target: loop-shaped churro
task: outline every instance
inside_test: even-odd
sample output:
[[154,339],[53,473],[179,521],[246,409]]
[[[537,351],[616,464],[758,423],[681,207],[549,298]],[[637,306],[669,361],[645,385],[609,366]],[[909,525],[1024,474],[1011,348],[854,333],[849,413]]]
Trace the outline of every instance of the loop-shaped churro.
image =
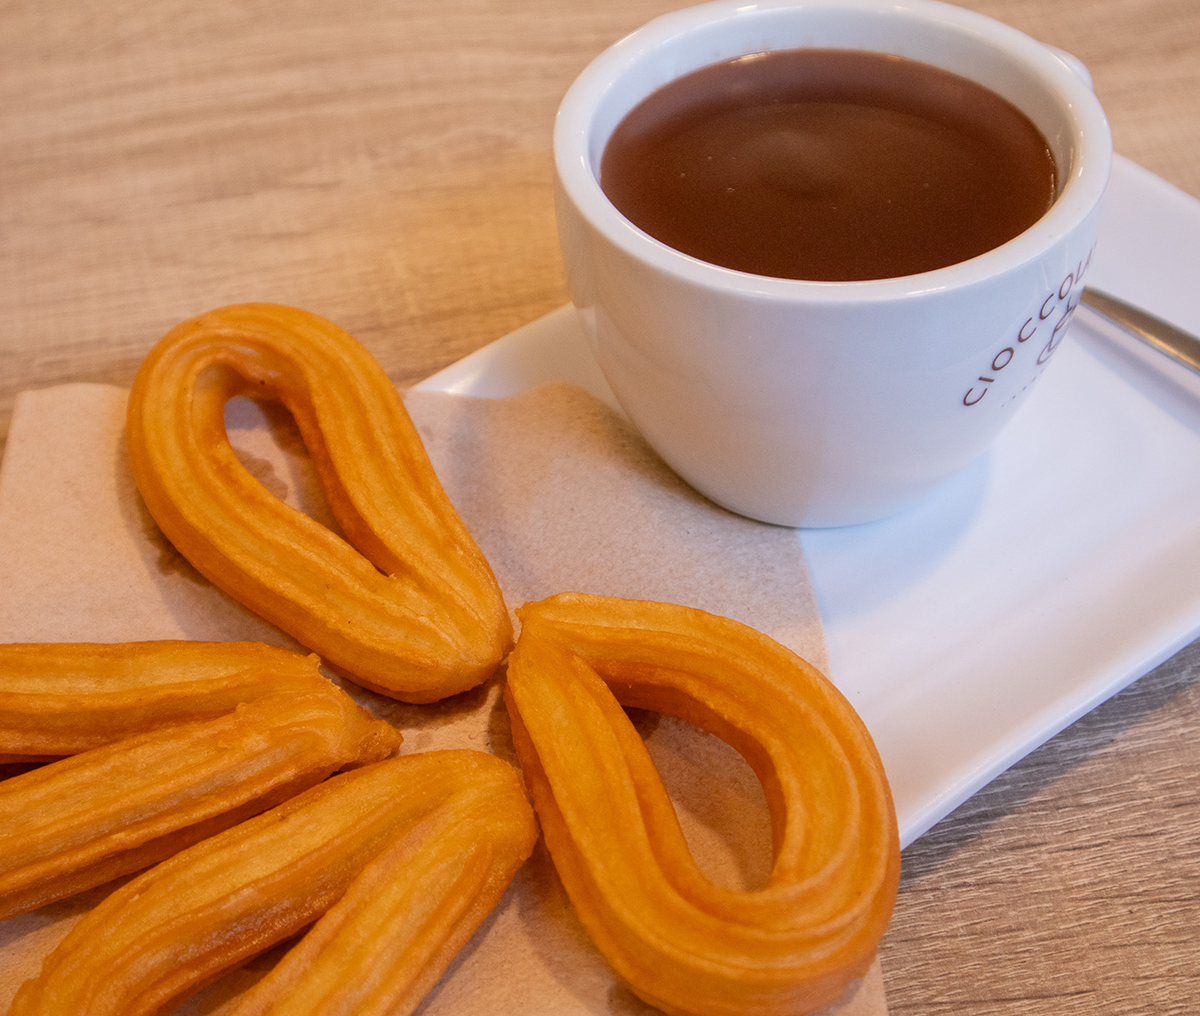
[[[177,326],[152,349],[139,371],[128,402],[127,437],[134,476],[147,507],[167,537],[196,568],[220,588],[315,651],[357,683],[408,702],[429,702],[473,687],[488,677],[511,645],[511,625],[493,572],[443,491],[396,389],[370,354],[343,330],[317,315],[275,304],[242,304],[218,309]],[[238,461],[225,432],[224,405],[235,394],[280,401],[293,414],[344,539],[270,494]]]
[[271,974],[244,998],[238,1015],[363,1013],[396,1016],[410,1011],[497,901],[533,847],[538,827],[516,770],[493,756],[474,751],[439,751],[396,758],[331,778],[276,808],[189,848],[119,888],[80,920],[45,961],[40,976],[22,985],[7,1016],[59,1016],[69,1012],[94,1016],[144,1016],[323,917]]
[[232,711],[238,704],[273,694],[303,694],[334,689],[319,672],[319,659],[261,643],[164,640],[126,643],[28,643],[0,644],[0,762],[29,760],[71,755],[168,725],[215,717]]
[[158,862],[199,841],[297,795],[342,767],[376,762],[390,755],[400,744],[400,733],[356,705],[347,695],[320,677],[320,685],[298,694],[295,689],[233,707],[224,716],[173,725],[105,745],[0,782],[0,919],[61,899]]
[[[522,633],[509,662],[506,694],[517,750],[553,860],[571,900],[600,951],[642,999],[670,1013],[733,1016],[806,1013],[838,998],[851,981],[865,974],[890,917],[899,878],[899,846],[894,808],[882,765],[868,732],[850,705],[818,671],[773,640],[735,621],[676,605],[564,593],[521,608]],[[752,766],[763,786],[772,818],[774,865],[766,887],[742,893],[714,886],[695,864],[662,781],[621,705],[653,709],[682,718],[732,744]]]

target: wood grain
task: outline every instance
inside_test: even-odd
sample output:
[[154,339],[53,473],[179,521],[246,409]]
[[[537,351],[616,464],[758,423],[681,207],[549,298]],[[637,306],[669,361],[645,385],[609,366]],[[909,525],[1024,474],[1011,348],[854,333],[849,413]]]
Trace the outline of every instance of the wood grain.
[[881,951],[891,1016],[984,1016],[1018,1014],[1156,1016],[1200,1013],[1200,737],[1200,642],[1194,644],[1050,741],[983,790],[904,852],[900,901]]
[[[400,384],[414,381],[566,301],[551,202],[550,129],[557,100],[585,63],[614,39],[678,3],[650,0],[579,4],[545,0],[296,0],[287,4],[265,0],[76,0],[69,4],[0,1],[0,441],[17,391],[78,379],[128,383],[147,348],[172,324],[220,304],[251,299],[293,303],[327,315],[361,338]],[[889,999],[894,1014],[1200,1013],[1200,648],[1194,645],[1015,767],[906,851],[901,901],[883,952]],[[1120,151],[1200,198],[1200,2],[1182,0],[974,0],[967,4],[1076,54],[1090,66]]]

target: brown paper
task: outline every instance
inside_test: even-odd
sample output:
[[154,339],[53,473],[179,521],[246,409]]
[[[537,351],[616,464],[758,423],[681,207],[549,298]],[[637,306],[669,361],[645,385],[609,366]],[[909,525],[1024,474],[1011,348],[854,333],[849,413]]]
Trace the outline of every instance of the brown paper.
[[[825,669],[825,650],[816,606],[796,535],[724,512],[689,489],[662,464],[623,419],[579,389],[553,384],[511,399],[490,401],[414,390],[405,398],[443,484],[495,570],[510,608],[564,590],[674,601],[731,616],[765,632]],[[22,395],[17,404],[0,479],[0,641],[120,641],[163,638],[250,639],[294,647],[291,640],[212,587],[163,539],[135,491],[123,443],[125,391],[100,385],[71,385]],[[632,1014],[653,1012],[616,979],[575,916],[541,844],[502,900],[423,1002],[420,1013]],[[715,882],[744,889],[764,882],[770,866],[768,822],[761,789],[749,767],[726,744],[670,717],[634,714],[668,786],[697,859]],[[488,750],[514,761],[497,679],[478,689],[432,706],[409,706],[349,687],[357,699],[404,731],[406,752],[454,746]],[[274,493],[335,529],[294,426],[287,413],[238,398],[226,412],[230,436],[244,464]],[[4,1005],[78,917],[110,889],[105,888],[0,923],[0,1007]],[[274,958],[268,955],[221,980],[176,1010],[189,1016],[227,1012]],[[828,1012],[843,1016],[886,1014],[879,963]]]

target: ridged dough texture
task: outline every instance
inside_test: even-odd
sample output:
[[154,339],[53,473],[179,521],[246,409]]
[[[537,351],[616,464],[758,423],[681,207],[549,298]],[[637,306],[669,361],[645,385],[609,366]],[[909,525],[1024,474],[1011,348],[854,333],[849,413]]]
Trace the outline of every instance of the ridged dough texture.
[[[128,402],[127,435],[134,478],[152,516],[177,549],[214,584],[310,648],[356,683],[407,702],[430,702],[478,685],[490,675],[511,645],[511,624],[492,570],[443,491],[396,389],[369,353],[341,329],[317,315],[273,304],[244,304],[218,309],[177,326],[152,349],[139,371]],[[270,494],[237,460],[223,425],[225,402],[237,395],[280,401],[294,416],[344,539]]]
[[472,751],[439,751],[396,758],[336,776],[264,814],[197,844],[120,887],[80,920],[46,960],[39,977],[21,986],[7,1016],[135,1016],[152,1013],[321,918],[275,969],[244,998],[237,1014],[396,1016],[410,1012],[500,896],[536,842],[537,824],[517,772],[494,756]]
[[[506,694],[517,750],[553,861],[578,914],[601,952],[641,999],[670,1013],[730,1016],[807,1013],[840,997],[851,981],[865,974],[893,909],[899,875],[899,842],[891,793],[871,737],[850,705],[818,671],[773,640],[739,623],[684,606],[563,593],[521,609],[522,634],[509,662]],[[767,886],[744,893],[717,887],[697,868],[657,771],[622,706],[647,708],[677,716],[724,739],[746,757],[763,786],[772,817],[774,864]]]
[[399,747],[400,735],[387,724],[372,717],[332,684],[319,678],[325,687],[270,695],[231,708],[224,716],[165,726],[78,754],[0,782],[0,919],[24,912],[155,864],[190,845],[272,807],[318,783],[342,767],[380,761]]
[[318,658],[259,643],[167,640],[125,643],[32,643],[0,644],[0,762],[42,760],[74,754],[170,724],[216,717],[233,710],[236,705],[272,694],[327,691],[333,686],[318,672]]

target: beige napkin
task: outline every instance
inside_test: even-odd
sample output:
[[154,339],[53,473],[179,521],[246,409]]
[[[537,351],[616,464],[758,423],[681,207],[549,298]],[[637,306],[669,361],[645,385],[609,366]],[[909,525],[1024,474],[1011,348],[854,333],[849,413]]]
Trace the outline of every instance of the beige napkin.
[[[819,618],[796,534],[743,519],[713,506],[679,481],[619,416],[579,389],[551,384],[512,399],[491,401],[414,390],[405,398],[444,486],[497,573],[510,608],[565,589],[691,604],[750,623],[824,668],[825,654]],[[159,638],[248,639],[292,646],[291,640],[213,588],[164,540],[140,501],[129,473],[123,438],[125,391],[107,386],[73,385],[22,394],[17,403],[0,479],[0,641],[118,641]],[[503,899],[422,1004],[420,1013],[632,1014],[654,1012],[617,981],[579,924],[541,845]],[[761,884],[769,869],[769,829],[761,790],[749,767],[725,744],[670,717],[634,715],[675,802],[697,860],[715,881],[736,888]],[[230,436],[244,464],[277,495],[334,528],[294,425],[285,411],[239,399],[226,412]],[[408,706],[350,687],[356,698],[403,729],[406,752],[458,746],[489,750],[512,761],[506,718],[496,681],[435,706]],[[100,890],[0,923],[0,1007],[75,921],[108,890]],[[190,1015],[228,1012],[240,991],[270,967],[269,955],[213,985],[177,1010]],[[841,1016],[886,1014],[879,963],[830,1010]]]

